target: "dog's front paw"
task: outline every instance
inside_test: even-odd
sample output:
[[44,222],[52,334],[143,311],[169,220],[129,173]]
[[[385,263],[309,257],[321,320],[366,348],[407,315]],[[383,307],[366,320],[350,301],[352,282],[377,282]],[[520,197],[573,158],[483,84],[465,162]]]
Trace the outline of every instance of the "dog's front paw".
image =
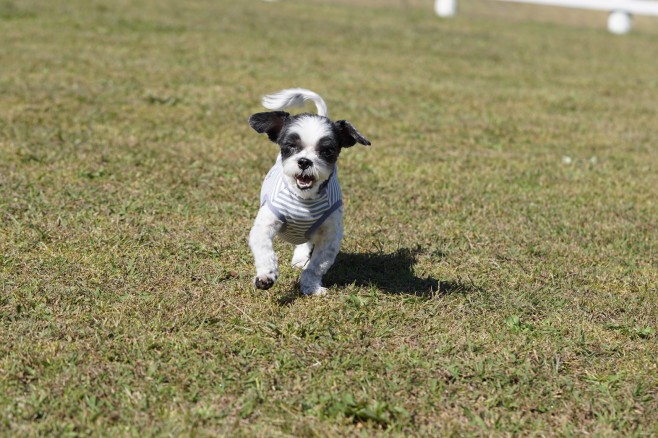
[[264,290],[271,288],[274,284],[278,276],[274,273],[270,273],[268,274],[264,274],[256,276],[254,280],[254,284],[257,289]]
[[306,296],[322,296],[327,294],[328,293],[328,289],[324,287],[316,287],[318,288],[306,289],[302,289],[302,293]]
[[308,270],[303,271],[300,280],[300,288],[302,293],[307,296],[315,296],[326,295],[328,291],[326,288],[322,287],[321,276],[307,269]]

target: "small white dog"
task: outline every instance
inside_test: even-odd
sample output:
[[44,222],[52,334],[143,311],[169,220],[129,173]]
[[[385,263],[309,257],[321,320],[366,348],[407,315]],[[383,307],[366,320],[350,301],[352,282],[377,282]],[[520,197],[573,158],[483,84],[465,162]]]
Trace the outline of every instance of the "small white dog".
[[[284,90],[262,98],[263,107],[274,111],[254,114],[249,119],[250,126],[259,133],[266,133],[271,141],[277,143],[281,149],[276,162],[267,175],[261,190],[261,206],[250,234],[249,243],[255,259],[256,276],[254,280],[255,288],[268,289],[273,286],[278,277],[278,265],[272,242],[276,235],[296,246],[292,260],[292,265],[303,270],[301,277],[301,292],[306,295],[319,295],[327,292],[322,286],[322,277],[333,264],[338,253],[343,232],[342,221],[342,200],[340,187],[338,183],[336,162],[342,149],[357,144],[370,145],[369,141],[364,137],[348,122],[344,120],[333,122],[329,119],[326,104],[318,94],[308,90],[298,88]],[[294,107],[301,107],[308,99],[317,106],[318,115],[308,113],[292,115],[282,110]]]

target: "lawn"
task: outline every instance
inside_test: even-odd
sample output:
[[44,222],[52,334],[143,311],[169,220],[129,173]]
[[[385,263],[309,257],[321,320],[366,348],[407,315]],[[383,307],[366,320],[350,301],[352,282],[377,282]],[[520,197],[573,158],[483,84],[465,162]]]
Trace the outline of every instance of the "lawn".
[[[605,14],[470,0],[462,0],[457,18],[442,21],[433,15],[431,1],[209,0],[88,1],[0,0],[0,436],[145,436],[600,435],[658,435],[658,21],[639,18],[631,34],[619,37],[605,31]],[[334,118],[350,120],[374,145],[345,150],[339,163],[345,207],[345,237],[336,264],[325,278],[328,296],[308,298],[298,292],[298,273],[287,264],[293,248],[280,241],[281,279],[271,290],[257,292],[252,285],[254,269],[246,238],[257,209],[261,182],[278,150],[246,124],[263,94],[300,85],[323,95]]]

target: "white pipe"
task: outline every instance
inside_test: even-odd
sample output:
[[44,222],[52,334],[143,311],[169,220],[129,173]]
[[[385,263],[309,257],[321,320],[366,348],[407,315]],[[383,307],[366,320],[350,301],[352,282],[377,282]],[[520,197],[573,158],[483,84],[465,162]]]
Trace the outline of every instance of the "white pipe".
[[542,5],[566,7],[584,9],[608,11],[623,11],[631,14],[651,16],[658,16],[658,2],[654,1],[636,0],[499,0],[501,1]]

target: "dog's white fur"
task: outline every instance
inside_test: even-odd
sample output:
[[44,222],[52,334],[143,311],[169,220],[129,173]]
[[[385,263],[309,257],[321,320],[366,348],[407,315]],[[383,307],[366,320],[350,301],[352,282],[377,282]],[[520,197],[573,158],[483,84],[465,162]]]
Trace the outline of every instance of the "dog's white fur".
[[[301,275],[300,284],[302,293],[306,295],[326,295],[327,289],[322,286],[322,278],[333,264],[340,248],[340,244],[343,234],[342,215],[344,210],[340,207],[330,215],[313,234],[308,242],[296,246],[291,261],[293,267],[303,270]],[[255,281],[260,281],[265,283],[274,282],[278,279],[278,261],[273,246],[273,239],[284,224],[265,206],[260,208],[249,236],[249,243],[255,259],[256,275]]]
[[280,91],[280,92],[265,96],[262,99],[262,105],[266,108],[272,110],[284,110],[290,108],[303,107],[306,101],[312,101],[316,106],[319,116],[328,117],[328,109],[326,104],[321,96],[309,90],[298,88],[293,88]]
[[[289,187],[300,197],[306,199],[311,198],[318,194],[316,190],[300,190],[297,186],[295,180],[295,175],[299,172],[298,161],[301,158],[305,158],[313,162],[313,166],[309,169],[316,181],[322,182],[327,180],[330,176],[334,167],[333,165],[329,166],[319,157],[314,147],[321,138],[331,135],[327,125],[317,118],[301,116],[298,120],[293,123],[288,129],[289,132],[298,134],[302,142],[305,146],[301,151],[283,162],[283,173]],[[320,184],[316,183],[316,187],[319,188]]]
[[[371,144],[347,122],[341,121],[334,123],[327,118],[328,111],[324,100],[317,94],[308,90],[296,88],[263,97],[262,104],[267,108],[289,116],[281,111],[291,107],[303,106],[306,101],[313,101],[318,111],[318,116],[308,114],[285,118],[291,122],[285,125],[286,135],[296,134],[302,147],[293,154],[284,157],[281,163],[283,175],[289,189],[297,195],[305,199],[311,199],[318,196],[322,184],[329,179],[335,168],[335,161],[342,147],[349,147],[357,142],[366,145]],[[302,270],[300,282],[302,293],[306,295],[323,295],[328,290],[322,286],[322,278],[333,264],[340,248],[340,244],[343,234],[342,206],[336,209],[309,237],[309,241],[296,246],[291,262],[294,267]],[[259,210],[249,237],[249,243],[255,259],[256,276],[254,281],[257,288],[266,289],[272,286],[279,276],[277,258],[273,246],[273,240],[285,224],[264,204]],[[337,132],[342,133],[341,128],[351,134],[351,140],[344,145],[337,143],[336,157],[333,162],[325,161],[321,151],[320,140],[329,138],[338,142]],[[282,142],[274,134],[252,121],[254,117],[268,113],[260,113],[250,117],[250,125],[259,132],[267,132],[271,141]],[[310,188],[301,188],[297,183],[300,172],[312,176],[313,182]],[[300,159],[310,160],[313,164],[307,169],[301,170]]]

